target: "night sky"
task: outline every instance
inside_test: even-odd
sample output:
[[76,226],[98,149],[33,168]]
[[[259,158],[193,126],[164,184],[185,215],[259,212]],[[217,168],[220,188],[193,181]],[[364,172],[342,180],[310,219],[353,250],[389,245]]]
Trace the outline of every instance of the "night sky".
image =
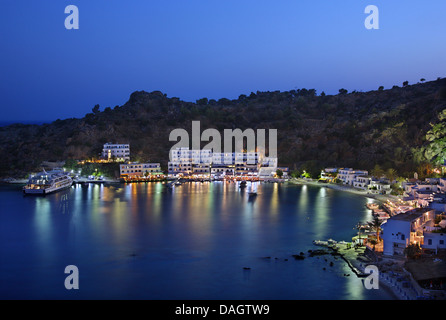
[[[319,93],[336,94],[340,88],[362,91],[375,90],[380,86],[390,88],[407,80],[412,84],[423,78],[431,80],[446,76],[446,0],[417,1],[413,0],[289,0],[275,1],[253,0],[186,0],[151,1],[147,0],[38,0],[3,0],[0,11],[0,71],[1,121],[44,121],[84,116],[97,103],[102,108],[125,104],[133,90],[158,91],[191,102],[204,97],[211,99],[227,98],[234,99],[243,94],[259,91],[285,91],[300,88],[314,88]],[[380,30],[368,30],[364,27],[365,7],[372,4],[380,9]],[[65,30],[65,7],[72,4],[79,8],[79,30]]]

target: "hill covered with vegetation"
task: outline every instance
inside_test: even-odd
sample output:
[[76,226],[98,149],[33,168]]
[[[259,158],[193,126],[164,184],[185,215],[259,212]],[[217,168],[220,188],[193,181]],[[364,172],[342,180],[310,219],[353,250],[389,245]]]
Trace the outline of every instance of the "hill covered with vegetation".
[[200,120],[202,129],[215,128],[223,133],[223,129],[278,129],[279,165],[289,166],[291,170],[305,170],[316,173],[321,168],[328,166],[363,168],[371,170],[377,164],[385,170],[394,168],[400,176],[412,177],[414,172],[422,170],[419,174],[430,174],[428,169],[445,161],[446,132],[446,78],[433,81],[411,85],[405,84],[385,90],[382,86],[378,90],[367,92],[351,92],[341,89],[337,95],[318,94],[314,89],[250,93],[233,100],[223,98],[218,100],[199,99],[195,103],[183,101],[175,97],[170,98],[158,91],[152,92],[138,91],[131,94],[128,102],[121,106],[101,108],[97,104],[86,117],[57,120],[49,124],[35,125],[15,124],[0,128],[0,177],[23,176],[30,171],[38,170],[43,160],[60,161],[70,159],[85,159],[98,158],[105,142],[130,143],[132,160],[160,162],[164,169],[167,165],[169,149],[176,143],[169,141],[169,134],[175,128],[185,128],[190,134],[192,120]]

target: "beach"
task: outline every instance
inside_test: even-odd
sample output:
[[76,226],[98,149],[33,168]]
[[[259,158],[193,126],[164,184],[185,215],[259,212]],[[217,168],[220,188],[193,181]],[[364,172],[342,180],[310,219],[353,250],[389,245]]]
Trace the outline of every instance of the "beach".
[[378,201],[382,203],[386,202],[388,200],[395,200],[399,198],[393,195],[381,194],[376,194],[368,193],[367,191],[356,188],[349,186],[337,184],[327,183],[321,183],[316,180],[308,179],[297,178],[299,179],[291,179],[287,182],[302,185],[308,185],[320,187],[324,187],[337,190],[342,191],[348,192],[364,196]]

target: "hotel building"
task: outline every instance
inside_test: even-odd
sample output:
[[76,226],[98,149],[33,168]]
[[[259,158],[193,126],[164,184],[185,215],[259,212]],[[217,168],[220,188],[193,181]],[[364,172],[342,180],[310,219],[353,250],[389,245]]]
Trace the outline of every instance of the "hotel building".
[[117,144],[107,143],[103,145],[102,158],[107,160],[109,161],[113,160],[121,162],[126,162],[130,161],[130,148],[129,144]]
[[120,164],[120,178],[128,179],[158,177],[164,176],[161,170],[160,163],[130,163],[126,164]]
[[200,177],[220,177],[224,176],[245,177],[272,177],[277,168],[277,158],[264,158],[257,152],[234,152],[230,153],[220,152],[213,152],[207,149],[201,150],[189,150],[189,148],[177,148],[170,151],[170,160],[168,163],[168,174],[171,176],[188,176],[192,175]]

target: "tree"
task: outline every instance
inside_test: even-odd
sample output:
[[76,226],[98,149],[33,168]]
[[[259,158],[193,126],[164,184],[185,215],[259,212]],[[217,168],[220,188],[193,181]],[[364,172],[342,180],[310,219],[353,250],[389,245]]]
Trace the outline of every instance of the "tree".
[[428,160],[426,161],[435,165],[442,165],[446,157],[446,109],[445,109],[437,115],[440,122],[435,125],[431,124],[431,129],[427,132],[426,137],[428,144],[424,147],[417,150],[417,153],[421,159],[417,160],[422,161]]
[[424,162],[417,167],[417,172],[419,176],[419,178],[423,179],[430,176],[432,174],[433,170],[432,166],[430,163]]
[[384,90],[384,86],[380,86],[378,89],[379,91],[383,91]]
[[110,107],[106,107],[104,110],[105,113],[110,114],[112,110]]
[[100,108],[99,104],[97,104],[92,108],[92,112],[95,114],[99,113],[101,111],[99,110]]
[[376,240],[378,244],[381,240],[380,239],[380,233],[382,229],[381,227],[383,223],[383,220],[379,219],[376,215],[371,222],[370,220],[367,224],[371,230],[376,232]]
[[343,95],[341,94],[347,94],[348,92],[349,91],[343,88],[342,88],[340,89],[339,90],[339,94]]
[[65,161],[64,168],[70,169],[71,170],[76,168],[78,164],[78,161],[73,159],[68,159]]
[[294,178],[299,178],[302,174],[303,173],[299,170],[294,170],[291,172],[291,176]]
[[415,244],[411,244],[404,249],[404,253],[408,259],[415,259],[419,258],[422,252],[422,251],[418,243],[413,243]]
[[407,87],[409,83],[408,81],[404,81],[403,83],[403,87]]
[[420,80],[422,83],[426,81],[424,78],[421,78]]
[[226,98],[222,98],[218,100],[218,103],[222,105],[226,106],[231,104],[231,100],[230,100]]
[[283,174],[283,171],[281,169],[277,169],[276,172],[276,174],[278,178],[282,178]]
[[200,99],[195,102],[199,105],[207,105],[209,101],[208,100],[206,97],[201,99]]
[[385,176],[391,181],[389,182],[393,182],[398,176],[396,170],[392,168],[390,168],[385,172]]
[[381,167],[380,165],[376,164],[372,170],[371,172],[372,176],[377,177],[375,178],[380,178],[384,175],[384,171]]

